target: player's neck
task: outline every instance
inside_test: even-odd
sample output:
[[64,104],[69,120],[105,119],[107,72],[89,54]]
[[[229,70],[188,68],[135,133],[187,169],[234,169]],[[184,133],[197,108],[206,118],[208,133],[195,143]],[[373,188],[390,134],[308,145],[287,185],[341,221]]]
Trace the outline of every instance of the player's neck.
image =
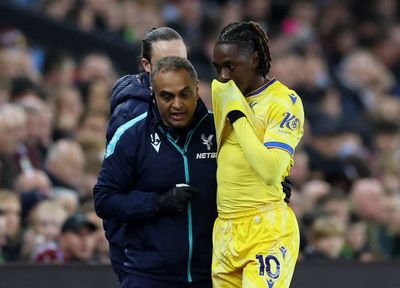
[[255,91],[257,90],[267,83],[271,80],[269,77],[257,76],[257,77],[253,83],[247,90],[249,90],[243,95],[247,96],[251,95],[253,91]]

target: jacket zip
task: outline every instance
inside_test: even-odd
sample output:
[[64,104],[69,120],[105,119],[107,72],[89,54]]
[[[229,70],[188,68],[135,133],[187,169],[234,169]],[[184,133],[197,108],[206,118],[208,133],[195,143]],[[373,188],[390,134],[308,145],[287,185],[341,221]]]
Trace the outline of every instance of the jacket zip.
[[[163,130],[162,127],[159,127],[162,132],[166,135],[169,141],[181,154],[183,158],[184,164],[185,181],[188,186],[190,182],[189,167],[187,157],[187,149],[193,135],[196,130],[203,121],[208,115],[208,112],[198,123],[193,129],[189,131],[184,145],[183,149],[178,145],[175,142],[171,135]],[[188,282],[193,282],[191,270],[191,265],[193,253],[193,234],[192,217],[191,202],[189,201],[187,209],[188,225],[188,235],[189,249],[187,267],[187,278]]]

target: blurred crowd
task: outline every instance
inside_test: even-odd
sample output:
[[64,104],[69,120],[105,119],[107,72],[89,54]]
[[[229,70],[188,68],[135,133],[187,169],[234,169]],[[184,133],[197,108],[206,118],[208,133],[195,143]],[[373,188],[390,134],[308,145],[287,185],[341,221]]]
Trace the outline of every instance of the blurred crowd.
[[[291,203],[301,227],[301,251],[299,261],[318,260],[351,260],[363,262],[400,259],[400,3],[395,0],[313,0],[164,0],[14,0],[13,3],[58,22],[73,25],[88,33],[104,33],[118,41],[137,43],[150,28],[167,25],[177,30],[187,43],[192,61],[200,76],[200,95],[210,108],[210,82],[215,76],[210,59],[214,42],[221,28],[229,22],[253,19],[269,31],[272,66],[270,75],[296,91],[303,99],[307,121],[305,136],[297,149],[291,175],[293,186]],[[50,263],[108,263],[108,247],[100,221],[93,209],[92,192],[105,150],[105,134],[109,116],[109,103],[112,85],[122,75],[108,55],[98,52],[88,53],[78,58],[65,51],[55,51],[48,47],[33,45],[18,27],[0,26],[0,263],[17,262]]]

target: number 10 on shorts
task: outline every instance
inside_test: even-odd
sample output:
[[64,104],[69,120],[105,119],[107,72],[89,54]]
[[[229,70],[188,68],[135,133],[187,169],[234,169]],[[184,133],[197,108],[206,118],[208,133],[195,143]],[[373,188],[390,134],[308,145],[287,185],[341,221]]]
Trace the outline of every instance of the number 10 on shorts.
[[269,255],[264,258],[264,256],[259,254],[255,256],[259,263],[259,276],[264,276],[266,272],[268,276],[268,277],[272,279],[276,279],[279,277],[280,273],[280,263],[278,259],[274,256],[273,255]]

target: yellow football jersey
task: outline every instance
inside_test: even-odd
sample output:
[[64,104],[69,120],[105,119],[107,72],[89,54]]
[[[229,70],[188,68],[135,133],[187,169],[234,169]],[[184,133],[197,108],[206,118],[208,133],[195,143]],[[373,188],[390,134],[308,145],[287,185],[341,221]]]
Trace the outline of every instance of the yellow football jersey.
[[[233,104],[227,110],[214,100],[223,85],[228,84],[213,83],[213,100],[215,120],[217,135],[224,135],[219,142],[217,178],[218,187],[217,194],[218,213],[239,213],[262,207],[270,203],[281,201],[284,197],[281,184],[285,176],[289,175],[290,169],[293,164],[293,156],[295,149],[303,134],[304,116],[302,101],[295,91],[291,90],[274,78],[267,83],[244,97],[241,93],[237,95],[238,88],[230,94],[237,107],[247,102],[252,111],[248,112],[248,107],[244,109],[237,109]],[[290,155],[290,160],[282,177],[273,183],[267,183],[260,174],[274,173],[273,167],[263,166],[263,159],[253,160],[246,156],[240,144],[236,132],[224,119],[231,110],[240,110],[244,112],[248,120],[253,125],[249,126],[257,137],[254,146],[260,146],[260,141],[266,148],[275,148],[283,150]],[[261,172],[254,169],[256,165],[263,168]],[[224,111],[226,114],[217,115],[216,111]],[[251,118],[248,113],[252,113]],[[224,103],[221,105],[230,105]]]

